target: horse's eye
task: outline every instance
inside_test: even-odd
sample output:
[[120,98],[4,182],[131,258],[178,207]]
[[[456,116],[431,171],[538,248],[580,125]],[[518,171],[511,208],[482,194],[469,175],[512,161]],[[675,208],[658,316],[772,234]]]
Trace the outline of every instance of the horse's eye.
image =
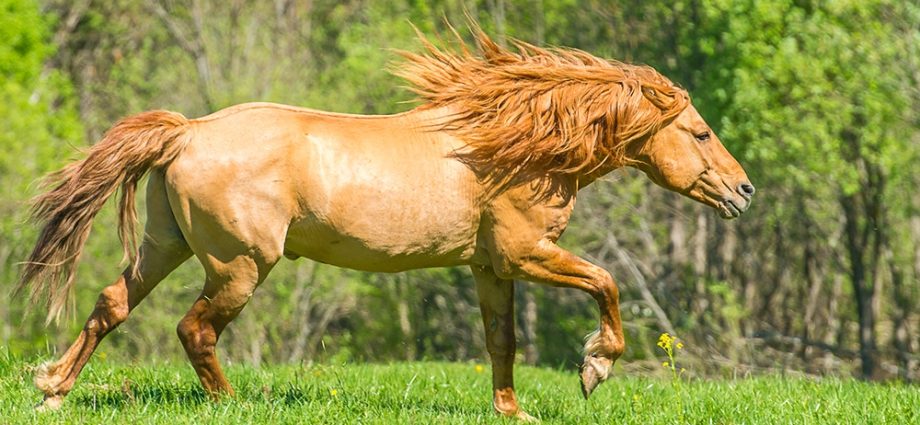
[[711,136],[710,132],[707,131],[696,135],[694,137],[700,142],[704,142],[709,140]]

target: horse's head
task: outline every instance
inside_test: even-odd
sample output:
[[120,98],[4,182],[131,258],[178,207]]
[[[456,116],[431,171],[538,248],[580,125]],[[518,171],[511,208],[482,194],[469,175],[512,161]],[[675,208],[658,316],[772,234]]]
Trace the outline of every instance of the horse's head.
[[689,105],[656,133],[633,146],[628,155],[633,165],[644,172],[655,183],[670,190],[680,193],[717,210],[723,218],[729,219],[738,217],[749,207],[755,190],[741,166],[724,147],[719,139],[693,106]]

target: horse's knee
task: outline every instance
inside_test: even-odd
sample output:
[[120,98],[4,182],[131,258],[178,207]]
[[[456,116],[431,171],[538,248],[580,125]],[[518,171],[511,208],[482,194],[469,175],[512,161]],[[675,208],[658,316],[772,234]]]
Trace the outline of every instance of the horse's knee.
[[592,294],[597,301],[604,304],[611,304],[616,305],[619,301],[619,292],[617,284],[610,273],[605,270],[598,268],[596,273],[591,279],[591,283],[594,290]]

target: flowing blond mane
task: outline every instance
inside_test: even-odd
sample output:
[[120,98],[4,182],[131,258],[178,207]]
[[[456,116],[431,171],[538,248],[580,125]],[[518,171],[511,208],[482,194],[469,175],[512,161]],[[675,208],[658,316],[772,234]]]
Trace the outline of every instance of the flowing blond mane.
[[419,33],[424,49],[422,53],[400,52],[407,59],[395,73],[413,85],[411,89],[430,107],[452,106],[457,112],[438,128],[448,131],[466,142],[467,147],[454,154],[485,175],[527,172],[545,174],[580,174],[602,165],[624,165],[627,161],[625,154],[628,144],[658,130],[690,104],[688,94],[652,68],[603,59],[579,50],[560,48],[542,48],[517,40],[510,40],[516,49],[512,50],[498,45],[481,30],[473,26],[477,49],[472,52],[455,31],[459,51],[447,51],[438,48]]

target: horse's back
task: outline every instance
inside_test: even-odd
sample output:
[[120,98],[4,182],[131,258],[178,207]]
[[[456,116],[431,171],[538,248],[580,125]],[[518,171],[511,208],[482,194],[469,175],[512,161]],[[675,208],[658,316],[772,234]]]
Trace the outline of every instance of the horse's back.
[[194,122],[193,138],[185,152],[168,167],[167,175],[178,219],[192,232],[194,221],[208,223],[209,233],[222,231],[243,242],[243,246],[281,250],[289,256],[302,256],[345,267],[375,271],[390,271],[465,263],[473,253],[479,223],[481,190],[469,169],[450,155],[459,143],[441,133],[428,131],[422,126],[428,122],[424,112],[384,116],[360,116],[333,114],[269,104],[233,107]]

